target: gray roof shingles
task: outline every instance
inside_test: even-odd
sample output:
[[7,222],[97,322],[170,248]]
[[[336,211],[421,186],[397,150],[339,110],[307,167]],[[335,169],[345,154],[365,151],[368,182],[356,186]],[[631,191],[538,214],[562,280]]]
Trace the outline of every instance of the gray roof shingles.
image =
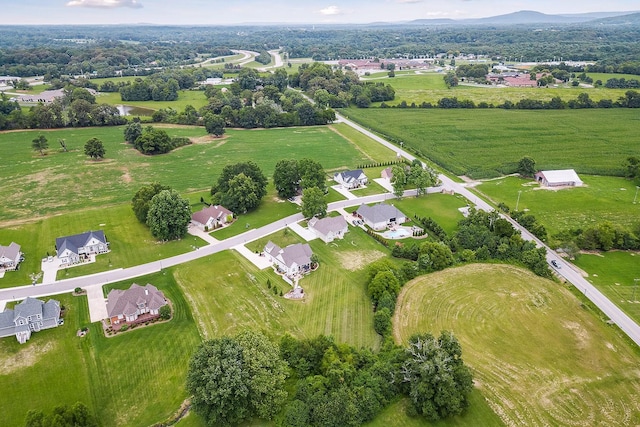
[[148,284],[143,287],[134,283],[129,289],[125,290],[114,289],[109,292],[108,297],[107,309],[109,317],[114,317],[121,314],[130,315],[134,314],[137,309],[137,304],[141,303],[145,303],[146,307],[152,310],[156,310],[166,304],[164,294],[153,285]]
[[84,233],[68,236],[56,238],[56,246],[58,255],[62,253],[66,249],[70,249],[73,253],[78,254],[78,249],[85,246],[92,237],[94,237],[101,242],[106,244],[106,238],[102,229],[97,231],[89,231]]

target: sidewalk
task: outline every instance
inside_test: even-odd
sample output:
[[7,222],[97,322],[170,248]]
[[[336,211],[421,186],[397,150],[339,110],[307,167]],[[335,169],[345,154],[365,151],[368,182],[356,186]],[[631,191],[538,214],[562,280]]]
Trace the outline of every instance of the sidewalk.
[[349,200],[353,200],[359,198],[353,194],[348,190],[342,187],[342,185],[335,185],[330,187],[341,194]]
[[299,223],[294,223],[287,226],[293,231],[307,241],[310,241],[316,239],[317,237],[315,233],[311,231],[307,228],[302,227]]
[[261,256],[253,252],[248,249],[243,245],[238,245],[231,248],[235,250],[251,262],[257,267],[262,270],[271,267],[271,263],[269,261],[266,256]]
[[390,192],[393,193],[393,187],[391,183],[388,179],[382,178],[374,178],[373,180],[385,189]]
[[211,236],[206,232],[197,227],[190,224],[188,228],[188,234],[189,234],[193,236],[201,238],[209,244],[214,244],[219,242],[219,240]]

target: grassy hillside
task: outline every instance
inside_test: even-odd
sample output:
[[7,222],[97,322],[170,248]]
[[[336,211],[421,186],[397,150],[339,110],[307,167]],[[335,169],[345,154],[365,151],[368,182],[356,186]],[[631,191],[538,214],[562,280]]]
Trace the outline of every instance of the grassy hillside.
[[514,172],[518,162],[524,156],[533,157],[539,169],[559,169],[574,168],[577,172],[599,175],[622,175],[622,163],[630,156],[637,155],[638,144],[637,125],[639,119],[638,112],[632,109],[548,110],[527,111],[523,110],[483,109],[468,110],[418,109],[352,109],[343,111],[347,116],[395,141],[400,142],[457,175],[466,175],[476,178],[486,178]]
[[493,409],[507,425],[634,425],[640,423],[640,404],[635,397],[640,391],[640,374],[637,369],[638,349],[629,345],[620,331],[602,321],[576,299],[566,288],[513,266],[476,264],[447,270],[418,278],[404,286],[399,299],[394,321],[394,337],[399,342],[406,342],[411,334],[422,331],[431,331],[436,335],[442,330],[452,330],[462,345],[464,359],[473,370],[476,383]]

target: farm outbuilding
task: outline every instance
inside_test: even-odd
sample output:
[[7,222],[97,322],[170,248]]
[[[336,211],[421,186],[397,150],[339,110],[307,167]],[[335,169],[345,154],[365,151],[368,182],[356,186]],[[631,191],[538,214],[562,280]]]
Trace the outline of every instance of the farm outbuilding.
[[535,174],[536,181],[542,185],[548,187],[571,186],[582,186],[583,182],[573,169],[567,169],[565,170],[560,170],[540,171]]

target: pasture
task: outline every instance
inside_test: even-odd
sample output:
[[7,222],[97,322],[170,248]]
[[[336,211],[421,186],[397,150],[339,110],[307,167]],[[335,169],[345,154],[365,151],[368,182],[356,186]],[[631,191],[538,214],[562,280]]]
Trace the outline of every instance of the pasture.
[[461,344],[465,361],[473,371],[476,384],[492,408],[506,425],[634,425],[640,423],[640,404],[635,397],[640,391],[640,375],[637,369],[638,349],[629,345],[620,331],[602,321],[576,299],[568,289],[517,267],[505,265],[473,264],[419,277],[405,285],[400,294],[393,322],[395,341],[405,343],[412,333],[427,331],[437,334],[442,330],[453,330]]
[[[0,187],[0,197],[3,201],[0,211],[1,224],[11,220],[28,221],[44,216],[94,207],[101,207],[128,202],[141,185],[156,181],[168,185],[182,193],[210,189],[223,167],[228,163],[253,160],[261,167],[266,176],[270,178],[278,160],[290,158],[310,158],[320,161],[327,170],[346,168],[372,159],[354,145],[326,126],[301,128],[285,128],[265,130],[241,130],[229,129],[223,138],[218,139],[208,136],[203,127],[164,127],[171,136],[185,136],[193,139],[194,144],[180,148],[164,155],[144,156],[123,141],[123,127],[70,129],[47,131],[25,131],[0,133],[0,151],[4,153],[3,164],[0,168],[0,179],[12,184]],[[103,141],[106,151],[105,160],[93,161],[83,154],[84,143],[94,136]],[[33,151],[30,142],[41,133],[49,140],[49,149],[45,157]],[[58,145],[58,139],[65,139],[70,152],[62,152]],[[337,124],[334,128],[341,129],[344,125]]]
[[[503,202],[514,211],[517,204],[519,210],[527,210],[537,218],[547,229],[550,236],[564,230],[586,227],[605,221],[629,227],[636,225],[640,216],[640,204],[633,204],[636,187],[632,181],[623,178],[600,176],[580,175],[586,186],[559,190],[543,189],[534,180],[515,177],[506,177],[501,179],[484,181],[474,189],[496,204]],[[519,191],[521,199],[517,202]]]
[[488,178],[514,172],[520,159],[526,155],[534,158],[538,169],[559,169],[574,168],[578,173],[600,175],[622,175],[622,165],[628,156],[637,155],[638,142],[637,124],[640,120],[637,111],[630,109],[551,110],[453,109],[350,109],[342,111],[352,119],[396,142],[402,141],[407,147],[457,175],[467,175],[473,178]]
[[[555,97],[559,97],[565,101],[577,98],[580,93],[587,93],[591,99],[597,102],[602,99],[608,99],[615,101],[629,89],[616,89],[585,87],[586,86],[575,87],[565,84],[542,88],[508,87],[499,87],[491,85],[462,84],[448,89],[443,79],[444,73],[426,72],[396,74],[395,78],[372,78],[373,81],[391,85],[396,90],[395,100],[385,103],[389,105],[397,105],[404,101],[408,104],[415,103],[419,105],[424,102],[436,105],[439,99],[456,97],[460,100],[470,100],[477,104],[481,102],[496,105],[502,104],[506,101],[517,102],[522,99],[531,99],[543,101],[548,101]],[[620,78],[624,75],[608,74],[598,74],[604,83],[610,78]],[[378,106],[380,102],[373,105]],[[366,81],[366,76],[362,79]]]
[[[139,328],[108,338],[103,335],[100,323],[89,324],[86,297],[55,296],[69,309],[63,326],[35,333],[27,344],[21,346],[13,338],[4,338],[0,347],[0,384],[4,390],[12,390],[12,399],[0,399],[3,426],[22,426],[27,410],[37,408],[49,413],[57,405],[84,402],[96,416],[103,427],[118,426],[149,425],[167,418],[174,413],[186,397],[184,385],[188,361],[200,338],[189,308],[170,271],[136,279],[139,284],[152,283],[165,293],[173,304],[174,318],[168,322]],[[89,325],[89,333],[83,338],[76,337],[76,330]],[[126,282],[111,286],[126,289],[132,282]]]

